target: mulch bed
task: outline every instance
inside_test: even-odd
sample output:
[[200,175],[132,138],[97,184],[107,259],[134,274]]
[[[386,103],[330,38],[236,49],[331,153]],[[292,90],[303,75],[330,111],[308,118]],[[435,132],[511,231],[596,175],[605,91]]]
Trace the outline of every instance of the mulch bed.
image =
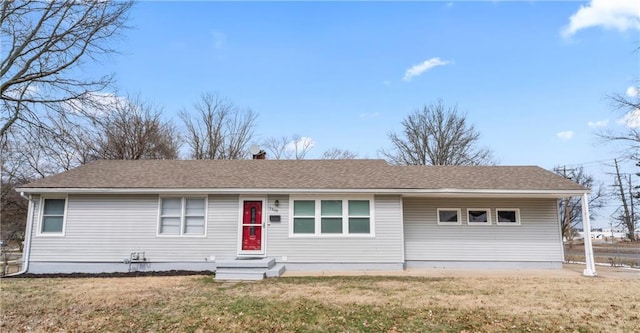
[[168,271],[146,271],[124,272],[98,273],[62,273],[40,274],[27,273],[15,276],[5,276],[1,278],[99,278],[122,277],[137,277],[160,276],[180,276],[203,275],[213,275],[214,271],[199,271],[177,270],[172,270]]

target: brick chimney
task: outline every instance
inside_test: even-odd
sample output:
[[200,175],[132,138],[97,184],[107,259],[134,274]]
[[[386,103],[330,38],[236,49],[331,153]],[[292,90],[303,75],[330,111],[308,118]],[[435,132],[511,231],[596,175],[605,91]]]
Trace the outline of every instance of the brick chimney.
[[266,152],[264,150],[260,150],[258,153],[254,154],[253,155],[253,159],[256,160],[265,160],[266,158]]

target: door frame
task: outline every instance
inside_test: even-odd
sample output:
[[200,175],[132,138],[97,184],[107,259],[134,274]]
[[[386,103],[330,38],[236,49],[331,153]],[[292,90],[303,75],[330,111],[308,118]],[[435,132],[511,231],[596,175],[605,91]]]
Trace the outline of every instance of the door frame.
[[[238,202],[239,204],[237,226],[238,233],[237,242],[237,256],[242,257],[266,257],[266,250],[267,216],[266,206],[267,202],[266,196],[246,196],[240,195]],[[246,201],[260,201],[262,206],[262,221],[261,244],[261,251],[250,251],[242,250],[243,233],[242,224],[243,226],[244,203]]]

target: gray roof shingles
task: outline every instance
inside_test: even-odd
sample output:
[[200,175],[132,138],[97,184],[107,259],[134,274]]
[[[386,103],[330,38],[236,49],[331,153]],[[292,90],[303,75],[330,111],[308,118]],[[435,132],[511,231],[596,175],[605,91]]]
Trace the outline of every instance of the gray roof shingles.
[[69,171],[58,174],[27,184],[23,188],[82,188],[175,189],[337,189],[415,189],[436,190],[440,189],[542,191],[587,191],[581,186],[537,166],[392,166],[381,160],[356,159],[352,160],[135,160],[108,160],[96,161]]

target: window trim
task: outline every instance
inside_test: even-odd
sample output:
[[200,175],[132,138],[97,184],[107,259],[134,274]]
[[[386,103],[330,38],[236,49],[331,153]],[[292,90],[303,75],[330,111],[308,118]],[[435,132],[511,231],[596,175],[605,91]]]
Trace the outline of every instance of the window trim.
[[[170,196],[159,196],[158,201],[157,221],[156,230],[156,237],[176,237],[183,238],[181,237],[192,238],[203,238],[207,237],[208,225],[208,196],[202,196],[180,195]],[[180,234],[164,234],[160,232],[161,228],[162,214],[162,199],[181,199],[180,231]],[[186,212],[186,199],[204,199],[204,227],[203,234],[185,234]]]
[[[520,209],[518,208],[496,208],[496,223],[497,225],[506,226],[520,226],[521,224]],[[514,211],[516,216],[516,222],[501,222],[500,223],[498,213],[501,211]]]
[[[467,208],[466,213],[467,224],[470,225],[490,225],[492,224],[491,213],[491,209],[487,208]],[[485,211],[487,215],[487,221],[485,222],[474,222],[470,221],[469,217],[469,213],[472,211]]]
[[[63,237],[66,235],[66,231],[68,208],[68,195],[58,196],[41,196],[39,202],[39,212],[37,232],[36,235],[43,237]],[[44,225],[44,209],[45,201],[50,199],[61,199],[65,200],[63,217],[62,232],[43,232],[42,229]]]
[[[462,213],[461,215],[462,210],[459,208],[437,208],[436,215],[437,224],[440,225],[461,225],[462,223]],[[456,211],[458,217],[456,222],[442,221],[440,219],[440,211]]]
[[[289,195],[289,238],[375,238],[375,201],[373,195]],[[342,218],[343,220],[342,233],[321,233],[321,200],[342,200]],[[293,232],[294,214],[294,201],[300,201],[309,200],[315,202],[314,227],[314,233],[298,234]],[[369,216],[350,216],[348,210],[348,205],[350,200],[361,201],[369,201]],[[349,233],[349,217],[358,218],[369,218],[369,233]]]

